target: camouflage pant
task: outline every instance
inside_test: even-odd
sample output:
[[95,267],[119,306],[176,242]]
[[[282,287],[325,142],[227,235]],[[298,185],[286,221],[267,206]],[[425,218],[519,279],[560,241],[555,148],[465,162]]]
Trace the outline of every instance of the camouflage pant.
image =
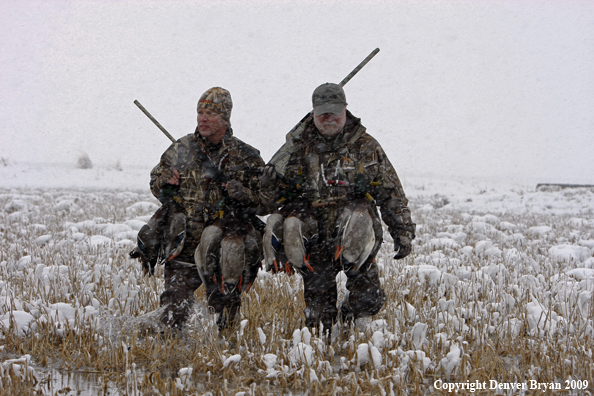
[[[166,325],[170,327],[181,327],[188,318],[192,304],[194,303],[194,291],[200,287],[203,283],[199,275],[194,263],[190,263],[173,260],[165,264],[164,274],[165,284],[164,291],[160,297],[160,305],[166,307],[161,317],[161,321]],[[241,292],[236,289],[232,292],[225,294],[220,292],[217,285],[213,281],[208,279],[205,285],[207,297],[208,305],[214,313],[219,314],[217,322],[220,328],[226,327],[233,323],[236,315],[239,311],[241,304]]]
[[237,288],[226,294],[220,291],[217,285],[211,280],[206,280],[205,286],[207,295],[209,308],[217,314],[217,324],[220,330],[231,326],[234,322],[235,318],[241,307],[241,292]]
[[[336,322],[339,316],[337,305],[337,288],[336,277],[343,268],[340,262],[333,260],[334,253],[331,245],[326,243],[312,252],[310,263],[314,269],[314,272],[306,270],[302,273],[304,285],[304,291],[306,327],[316,327],[321,323],[325,329],[331,329],[332,324]],[[386,301],[385,293],[380,284],[378,268],[374,260],[380,245],[380,241],[365,263],[356,271],[345,271],[347,278],[346,288],[348,292],[341,306],[340,318],[344,321],[351,321],[358,318],[377,314]]]

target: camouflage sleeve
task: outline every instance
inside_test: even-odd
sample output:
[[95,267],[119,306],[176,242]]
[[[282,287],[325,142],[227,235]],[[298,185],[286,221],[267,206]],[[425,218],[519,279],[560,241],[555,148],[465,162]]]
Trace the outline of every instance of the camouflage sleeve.
[[313,113],[310,112],[292,129],[286,135],[286,141],[271,158],[268,164],[274,166],[278,175],[276,185],[264,187],[260,185],[260,201],[266,214],[274,212],[280,205],[276,203],[282,196],[280,178],[286,176],[290,160],[295,157],[295,154],[302,149],[302,140],[301,136],[304,131],[312,121]]
[[246,189],[252,207],[256,208],[256,214],[262,216],[270,213],[272,210],[269,204],[267,191],[261,188],[259,181],[259,177],[265,164],[258,151],[247,144],[242,143],[242,149],[247,158],[246,159],[248,168],[245,172],[241,181]]
[[158,199],[160,195],[160,179],[163,174],[163,172],[172,168],[172,164],[174,164],[177,156],[177,151],[178,143],[173,143],[162,155],[159,163],[151,170],[150,177],[150,189],[153,195]]
[[310,125],[312,118],[312,113],[310,112],[290,131],[286,135],[286,141],[273,156],[268,163],[274,165],[278,174],[284,176],[286,172],[286,168],[292,155],[300,149],[301,137],[304,130]]
[[395,239],[401,235],[405,235],[414,240],[416,225],[412,220],[411,213],[408,207],[408,201],[406,197],[400,181],[396,172],[382,148],[378,145],[376,148],[381,184],[375,188],[375,197],[381,211],[382,219],[388,227],[391,236]]
[[246,191],[248,195],[250,202],[252,202],[254,206],[258,207],[261,206],[260,200],[259,185],[259,179],[260,169],[264,166],[264,162],[259,156],[251,159],[250,164],[249,170],[246,174],[246,180],[243,181],[243,185],[246,187]]
[[[261,215],[269,214],[275,211],[280,206],[276,203],[280,198],[279,190],[280,192],[279,182],[280,178],[277,173],[277,178],[275,184],[264,185],[259,181],[258,189],[259,193],[259,197],[261,208],[262,214],[258,213]],[[259,170],[261,175],[268,166],[267,167],[263,167]]]
[[260,206],[258,214],[262,216],[273,212],[280,206],[276,203],[280,197],[278,192],[279,190],[276,186],[272,186],[266,187],[259,186],[259,198]]
[[[287,188],[294,182],[299,169],[303,168],[302,160],[304,157],[304,152],[305,148],[300,140],[293,140],[290,144],[286,143],[280,148],[270,161],[268,165],[275,167],[276,173],[276,183],[272,185],[260,187],[261,200],[264,206],[268,208],[268,213],[272,213],[283,205],[277,202],[286,198]],[[281,162],[273,163],[273,159],[283,158]],[[287,134],[287,140],[290,140],[290,134]]]
[[160,189],[157,185],[157,181],[161,174],[162,170],[161,164],[160,163],[154,167],[151,171],[150,176],[150,182],[149,184],[151,192],[155,198],[158,198],[159,196]]

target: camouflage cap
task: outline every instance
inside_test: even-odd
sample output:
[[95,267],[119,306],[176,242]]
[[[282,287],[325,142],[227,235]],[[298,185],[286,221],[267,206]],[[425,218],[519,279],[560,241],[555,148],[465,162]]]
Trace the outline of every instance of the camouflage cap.
[[233,105],[230,93],[227,90],[220,87],[213,87],[202,94],[197,105],[197,110],[201,108],[211,109],[222,116],[222,118],[229,122]]
[[330,113],[337,114],[341,114],[347,104],[344,91],[340,85],[332,83],[325,83],[315,89],[312,96],[312,102],[314,110],[318,114]]

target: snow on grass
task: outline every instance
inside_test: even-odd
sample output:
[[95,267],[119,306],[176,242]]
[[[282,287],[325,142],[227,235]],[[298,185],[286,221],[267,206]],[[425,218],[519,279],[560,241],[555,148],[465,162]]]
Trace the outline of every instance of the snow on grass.
[[[299,276],[272,275],[261,270],[252,290],[244,296],[240,320],[236,327],[220,334],[205,307],[204,290],[198,289],[196,306],[186,329],[178,334],[169,334],[159,325],[158,297],[163,288],[162,266],[153,278],[144,277],[138,262],[127,257],[138,232],[158,205],[149,192],[31,188],[0,191],[0,333],[1,381],[33,387],[42,374],[36,368],[88,369],[116,376],[120,388],[162,394],[179,392],[224,394],[282,392],[287,389],[312,394],[352,393],[395,394],[425,394],[436,378],[451,382],[482,381],[518,381],[561,382],[571,378],[594,383],[592,357],[594,342],[594,220],[594,193],[577,189],[548,192],[513,190],[474,191],[472,186],[437,196],[428,190],[412,189],[410,205],[418,230],[411,256],[395,262],[389,234],[376,259],[388,300],[377,316],[359,321],[352,329],[335,324],[329,345],[325,336],[304,327],[302,283]],[[345,292],[345,276],[338,275],[339,299]]]

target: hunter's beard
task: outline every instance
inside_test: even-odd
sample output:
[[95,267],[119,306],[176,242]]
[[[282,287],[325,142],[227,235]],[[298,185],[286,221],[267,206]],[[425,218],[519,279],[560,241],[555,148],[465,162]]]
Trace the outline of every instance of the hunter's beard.
[[329,113],[317,114],[314,108],[314,124],[318,131],[324,138],[329,139],[333,138],[340,133],[343,129],[346,123],[346,106],[340,114]]
[[328,120],[323,122],[316,122],[315,124],[319,132],[322,136],[326,138],[330,138],[334,137],[340,133],[344,127],[344,123],[332,120]]
[[327,122],[318,126],[318,129],[321,134],[325,137],[331,137],[337,134],[340,132],[338,123],[336,122]]

